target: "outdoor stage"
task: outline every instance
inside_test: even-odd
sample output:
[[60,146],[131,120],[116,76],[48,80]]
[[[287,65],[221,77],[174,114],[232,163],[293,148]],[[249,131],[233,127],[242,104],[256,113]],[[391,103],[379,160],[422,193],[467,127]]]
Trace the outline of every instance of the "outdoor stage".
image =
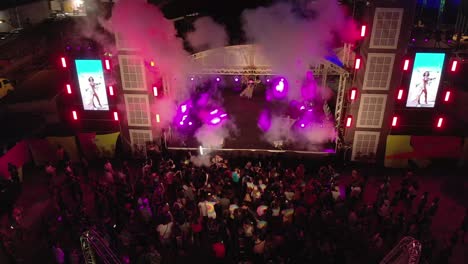
[[[309,145],[307,148],[292,144],[285,143],[281,146],[274,146],[273,142],[268,142],[265,138],[265,133],[259,128],[258,123],[259,117],[264,109],[276,109],[280,107],[284,107],[271,102],[267,102],[265,95],[266,87],[260,84],[256,87],[252,98],[240,97],[241,90],[240,87],[234,87],[230,85],[225,86],[221,85],[217,88],[222,102],[222,106],[228,115],[231,122],[235,127],[231,131],[230,135],[226,137],[223,146],[219,148],[207,149],[205,151],[226,152],[252,152],[264,154],[291,153],[324,156],[335,155],[335,146],[334,142],[329,142],[322,144]],[[176,130],[173,134],[173,138],[183,138],[183,141],[172,141],[168,144],[170,150],[178,151],[182,150],[199,151],[200,144],[193,134],[185,134]]]

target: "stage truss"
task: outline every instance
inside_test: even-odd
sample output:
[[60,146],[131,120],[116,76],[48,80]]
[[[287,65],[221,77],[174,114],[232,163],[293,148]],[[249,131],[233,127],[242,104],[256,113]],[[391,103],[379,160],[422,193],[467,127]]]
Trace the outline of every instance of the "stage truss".
[[[274,75],[278,74],[273,71],[265,55],[259,46],[255,45],[237,45],[203,51],[192,55],[192,61],[193,65],[192,69],[197,69],[191,74],[196,75],[222,75],[245,76],[259,76]],[[343,133],[344,129],[343,124],[343,117],[345,109],[345,95],[350,83],[350,75],[349,71],[330,62],[324,59],[320,64],[310,66],[310,68],[315,76],[320,76],[321,86],[326,86],[328,76],[339,76],[339,80],[338,87],[336,91],[337,96],[334,116],[336,128],[338,132],[336,143],[336,151],[342,146]],[[337,49],[336,52],[346,67],[350,65],[350,63],[353,59],[350,44],[345,44],[343,48]],[[330,114],[332,113],[329,106],[326,102],[323,109]]]

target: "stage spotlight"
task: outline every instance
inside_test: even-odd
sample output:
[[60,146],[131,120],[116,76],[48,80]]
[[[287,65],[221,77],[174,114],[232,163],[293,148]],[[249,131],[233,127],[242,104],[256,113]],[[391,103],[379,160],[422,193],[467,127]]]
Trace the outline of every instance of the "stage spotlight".
[[191,77],[190,80],[193,81],[194,81],[194,77]]
[[110,96],[114,96],[114,91],[113,86],[109,86],[109,94]]
[[300,124],[301,128],[304,128],[306,126],[304,125],[306,124],[302,123]]
[[191,122],[189,122],[188,125],[190,126],[194,123]]
[[281,93],[283,92],[285,87],[283,79],[281,79],[279,83],[275,86],[275,90]]
[[155,62],[154,61],[150,61],[150,66],[153,67],[155,66]]
[[222,120],[218,117],[214,117],[216,118],[211,119],[210,123],[214,125],[216,125],[220,123],[221,121]]
[[184,113],[187,111],[187,105],[183,104],[185,105],[181,105],[181,112]]
[[113,115],[115,121],[118,121],[119,119],[118,113],[116,112],[114,112]]
[[67,93],[69,94],[73,94],[72,93],[71,85],[70,84],[66,84]]
[[216,79],[217,82],[220,82],[220,78],[218,76]]
[[237,78],[236,76],[234,79],[235,82],[238,82],[239,80],[238,76]]
[[227,117],[227,114],[221,114],[220,117],[222,118]]
[[218,113],[218,109],[216,109],[212,111],[209,113],[212,115],[214,115]]
[[156,122],[159,123],[160,123],[160,115],[158,114],[156,114]]
[[77,112],[76,111],[72,111],[72,115],[74,120],[78,120]]
[[267,79],[266,82],[270,82],[270,79]]

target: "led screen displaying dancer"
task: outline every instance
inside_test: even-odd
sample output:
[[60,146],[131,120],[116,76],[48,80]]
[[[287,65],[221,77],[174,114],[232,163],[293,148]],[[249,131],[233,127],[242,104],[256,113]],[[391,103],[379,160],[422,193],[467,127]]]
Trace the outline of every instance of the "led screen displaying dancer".
[[107,97],[106,88],[101,60],[75,60],[76,68],[79,84],[83,105],[84,110],[103,110],[105,111],[109,110],[108,98]]

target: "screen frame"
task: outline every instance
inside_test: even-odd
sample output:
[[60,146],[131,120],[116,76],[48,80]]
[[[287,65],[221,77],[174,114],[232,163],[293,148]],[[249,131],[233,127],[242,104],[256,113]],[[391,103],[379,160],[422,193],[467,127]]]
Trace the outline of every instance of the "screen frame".
[[[404,102],[404,107],[408,109],[431,110],[435,109],[438,104],[439,95],[442,89],[441,88],[444,82],[445,76],[447,73],[445,72],[447,67],[447,61],[450,56],[446,51],[440,50],[416,50],[413,54],[413,60],[409,77],[407,91],[406,99]],[[440,71],[441,72],[439,81],[434,99],[434,104],[431,106],[418,106],[408,105],[409,97],[411,93],[411,87],[413,76],[415,72],[416,58],[417,54],[443,54],[444,57]]]
[[[110,100],[107,89],[107,81],[102,59],[98,58],[74,58],[73,61],[76,80],[78,91],[79,89],[80,97],[81,107],[83,111],[97,113],[103,113],[111,111],[111,107]],[[107,104],[107,108],[105,109],[89,109],[85,108],[86,102],[85,103],[84,87],[83,89],[80,83],[80,75],[79,68],[77,62],[78,61],[94,61],[99,62],[100,66],[99,68],[99,72],[100,76],[102,73],[102,78],[103,82],[101,85],[105,95],[105,97]]]

